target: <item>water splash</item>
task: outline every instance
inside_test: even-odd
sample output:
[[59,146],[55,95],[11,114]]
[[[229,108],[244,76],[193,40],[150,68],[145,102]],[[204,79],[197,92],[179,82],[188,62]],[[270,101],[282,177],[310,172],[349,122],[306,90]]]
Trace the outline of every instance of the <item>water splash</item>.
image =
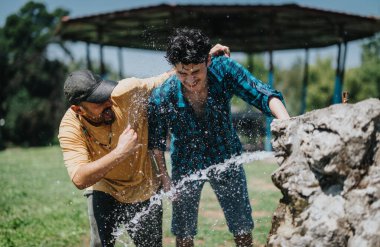
[[113,234],[117,240],[123,244],[126,247],[129,245],[125,242],[120,240],[120,237],[127,231],[132,232],[132,234],[138,230],[142,226],[138,223],[144,216],[148,215],[151,209],[156,205],[161,206],[163,198],[168,198],[170,199],[174,197],[176,193],[182,193],[186,188],[185,184],[190,181],[208,180],[208,175],[212,171],[213,176],[217,176],[221,174],[233,165],[236,164],[235,170],[238,166],[258,160],[261,160],[274,157],[273,152],[259,151],[255,151],[257,152],[244,153],[240,155],[236,155],[226,160],[222,163],[216,164],[185,177],[174,186],[171,190],[167,192],[161,191],[150,198],[150,203],[148,207],[143,208],[143,210],[135,215],[133,219],[127,224],[121,226],[114,230]]

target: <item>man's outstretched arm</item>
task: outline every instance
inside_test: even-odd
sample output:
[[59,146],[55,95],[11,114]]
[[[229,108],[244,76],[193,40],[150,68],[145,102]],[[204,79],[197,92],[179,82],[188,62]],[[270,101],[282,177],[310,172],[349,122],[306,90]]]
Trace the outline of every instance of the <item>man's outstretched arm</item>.
[[164,192],[167,192],[171,190],[172,184],[171,179],[168,173],[165,160],[164,152],[158,149],[153,149],[152,152],[152,154],[155,160],[159,171],[159,175],[161,179]]
[[271,97],[269,100],[269,107],[271,111],[273,116],[278,119],[289,119],[290,117],[284,105],[281,100],[276,97]]

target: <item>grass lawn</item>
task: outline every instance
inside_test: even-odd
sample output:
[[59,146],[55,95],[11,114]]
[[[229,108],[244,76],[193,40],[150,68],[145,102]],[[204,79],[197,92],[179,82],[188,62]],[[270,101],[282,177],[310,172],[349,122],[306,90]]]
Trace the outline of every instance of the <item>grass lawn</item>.
[[[87,217],[86,201],[82,195],[82,191],[77,190],[70,181],[63,163],[59,147],[47,147],[45,148],[9,149],[0,153],[0,180],[2,184],[2,194],[0,198],[0,246],[88,246],[89,240],[89,227]],[[271,182],[270,175],[277,167],[274,162],[256,162],[245,165],[255,224],[255,228],[253,231],[255,246],[263,246],[270,227],[271,216],[281,195]],[[228,232],[223,213],[210,187],[207,183],[202,195],[199,218],[198,234],[195,240],[196,246],[233,246],[232,235]],[[170,202],[164,201],[164,246],[174,246],[174,238],[170,231],[171,210]],[[127,236],[122,236],[122,240],[126,242],[130,241]],[[117,246],[125,246],[118,242]]]

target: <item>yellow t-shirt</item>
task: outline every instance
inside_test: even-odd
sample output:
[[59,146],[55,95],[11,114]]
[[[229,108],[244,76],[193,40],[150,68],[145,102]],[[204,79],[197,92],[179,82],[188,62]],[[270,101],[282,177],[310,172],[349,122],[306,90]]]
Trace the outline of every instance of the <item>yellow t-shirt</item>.
[[[120,134],[124,131],[128,124],[136,131],[138,140],[142,145],[136,152],[132,154],[122,163],[116,166],[99,181],[96,184],[86,189],[102,191],[111,195],[120,202],[131,203],[144,201],[150,198],[158,189],[160,182],[156,175],[156,169],[148,153],[148,128],[147,109],[148,99],[152,89],[160,84],[168,78],[168,73],[159,76],[145,79],[131,78],[125,79],[120,81],[113,91],[111,97],[113,104],[112,108],[117,118],[111,126],[104,125],[96,127],[87,122],[84,118],[79,117],[70,109],[67,110],[61,122],[58,136],[63,154],[64,162],[69,174],[70,178],[73,179],[79,167],[83,165],[99,159],[108,153],[116,147]],[[101,143],[109,144],[109,133],[112,133],[110,148],[99,145],[96,141]],[[89,136],[83,132],[82,125],[88,130]]]

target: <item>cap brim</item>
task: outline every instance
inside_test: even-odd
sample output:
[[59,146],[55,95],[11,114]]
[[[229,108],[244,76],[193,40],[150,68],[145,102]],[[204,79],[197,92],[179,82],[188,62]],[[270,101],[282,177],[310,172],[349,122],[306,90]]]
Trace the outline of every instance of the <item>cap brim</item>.
[[100,103],[105,101],[110,98],[111,95],[114,88],[116,87],[117,83],[118,82],[107,80],[102,80],[97,88],[93,91],[91,95],[87,97],[86,101],[89,102],[96,103]]

